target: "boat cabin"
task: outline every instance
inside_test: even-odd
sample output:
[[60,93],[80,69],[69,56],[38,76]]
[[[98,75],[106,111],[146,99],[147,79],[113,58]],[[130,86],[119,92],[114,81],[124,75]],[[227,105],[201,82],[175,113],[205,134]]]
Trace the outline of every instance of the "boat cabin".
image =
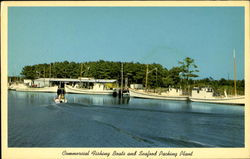
[[168,88],[167,93],[169,96],[178,96],[182,95],[182,89],[176,88]]
[[198,87],[194,87],[192,90],[192,97],[195,98],[212,98],[214,93],[213,89],[208,87],[204,87],[200,88]]
[[143,89],[143,85],[141,84],[130,84],[130,88],[133,89]]

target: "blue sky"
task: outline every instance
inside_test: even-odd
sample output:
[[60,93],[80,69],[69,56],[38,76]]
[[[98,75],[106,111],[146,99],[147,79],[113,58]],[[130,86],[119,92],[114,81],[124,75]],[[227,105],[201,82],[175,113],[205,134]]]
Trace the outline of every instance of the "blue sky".
[[236,48],[237,70],[237,79],[244,79],[244,7],[9,7],[8,14],[8,69],[9,75],[18,75],[21,71],[23,66],[44,63],[49,63],[59,61],[73,61],[77,62],[94,61],[101,59],[105,60],[114,61],[149,63],[158,63],[169,69],[174,66],[178,66],[178,62],[186,57],[190,57],[194,59],[200,70],[199,74],[200,78],[212,77],[213,79],[228,78],[233,79],[233,49]]

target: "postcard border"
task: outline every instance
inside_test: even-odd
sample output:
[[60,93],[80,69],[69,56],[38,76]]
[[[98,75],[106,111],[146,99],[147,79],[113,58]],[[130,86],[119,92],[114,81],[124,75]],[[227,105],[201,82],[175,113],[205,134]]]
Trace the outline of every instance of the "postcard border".
[[[19,7],[24,6],[28,7],[35,6],[107,6],[117,7],[119,6],[134,7],[165,6],[174,7],[172,6],[181,7],[179,6],[188,7],[194,7],[231,6],[241,6],[245,8],[245,95],[246,99],[250,99],[249,97],[250,85],[250,75],[249,70],[250,66],[249,62],[250,56],[250,52],[249,46],[250,42],[249,29],[249,2],[243,1],[180,1],[182,2],[174,1],[102,1],[79,1],[71,2],[61,1],[50,2],[52,1],[44,2],[46,1],[38,2],[31,1],[15,2],[12,1],[8,2],[2,2],[1,9],[1,47],[1,104],[2,142],[2,157],[5,159],[24,158],[28,159],[39,158],[61,158],[65,159],[70,158],[88,158],[91,156],[63,156],[62,153],[65,150],[75,152],[90,150],[102,150],[108,152],[113,152],[113,150],[122,150],[126,151],[137,150],[152,150],[150,151],[161,150],[182,151],[182,150],[195,152],[191,158],[247,158],[250,157],[250,148],[249,141],[250,143],[249,132],[250,127],[249,120],[249,115],[250,111],[249,106],[249,100],[246,100],[245,109],[245,148],[8,148],[7,145],[7,108],[7,102],[8,96],[7,91],[7,55],[8,49],[7,45],[8,39],[7,32],[8,34],[8,13],[7,11],[8,7],[14,6]],[[90,158],[107,158],[105,157],[95,156]],[[143,156],[137,156],[133,158],[143,158]],[[128,158],[128,156],[123,157],[118,157],[121,158]],[[109,158],[118,158],[110,156]],[[163,157],[166,158],[174,158],[170,156],[171,157]],[[185,158],[189,158],[191,157],[182,157]],[[157,158],[156,156],[151,158]]]

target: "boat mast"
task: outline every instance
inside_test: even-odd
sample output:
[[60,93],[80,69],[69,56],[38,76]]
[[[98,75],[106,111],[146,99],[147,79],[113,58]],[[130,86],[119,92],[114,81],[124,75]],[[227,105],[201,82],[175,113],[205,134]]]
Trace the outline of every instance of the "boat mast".
[[156,89],[158,86],[158,68],[157,67],[155,68],[156,72]]
[[[123,90],[123,62],[121,65],[121,91]],[[122,93],[123,92],[121,92],[121,93]]]
[[83,68],[83,64],[81,62],[80,74],[80,79],[82,76],[82,74],[83,70],[82,72]]
[[[50,62],[50,67],[49,78],[51,78],[51,64]],[[51,85],[51,83],[49,79],[49,88]]]
[[45,71],[46,71],[44,66],[44,78],[46,78],[46,74]]
[[44,66],[44,87],[45,85],[45,81],[46,75],[45,71],[46,71]]
[[235,48],[233,54],[234,52],[233,56],[234,54],[234,95],[237,96],[236,82],[236,61],[235,52]]
[[49,78],[51,78],[51,63],[50,66],[50,71]]
[[145,86],[147,92],[148,77],[148,65],[147,63],[146,74],[146,81]]

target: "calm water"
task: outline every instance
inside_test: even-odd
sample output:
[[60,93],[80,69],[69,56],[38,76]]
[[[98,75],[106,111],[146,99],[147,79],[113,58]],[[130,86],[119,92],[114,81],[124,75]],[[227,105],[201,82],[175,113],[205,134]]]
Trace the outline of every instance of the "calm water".
[[99,95],[87,95],[67,94],[68,104],[55,104],[53,100],[55,93],[43,93],[21,92],[9,91],[8,104],[8,143],[9,147],[244,147],[244,107],[240,106],[197,103],[190,103],[178,101],[154,100],[134,98],[119,100],[111,96]]

